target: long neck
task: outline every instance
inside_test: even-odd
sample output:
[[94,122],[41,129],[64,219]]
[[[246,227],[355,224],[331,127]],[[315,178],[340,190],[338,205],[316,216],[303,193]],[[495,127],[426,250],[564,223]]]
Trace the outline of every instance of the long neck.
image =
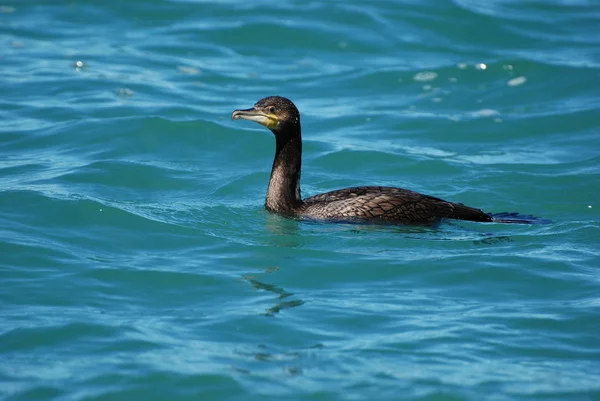
[[300,123],[292,124],[280,132],[275,133],[276,141],[276,151],[266,198],[266,208],[271,211],[279,213],[289,214],[293,214],[293,210],[302,203],[300,191],[301,159],[302,149],[302,145]]

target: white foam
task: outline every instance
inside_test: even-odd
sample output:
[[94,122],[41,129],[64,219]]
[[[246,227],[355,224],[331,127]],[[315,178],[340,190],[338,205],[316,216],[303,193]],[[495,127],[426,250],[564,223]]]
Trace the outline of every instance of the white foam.
[[507,84],[509,86],[518,86],[523,84],[527,81],[526,77],[522,76],[519,76],[508,81]]
[[438,74],[434,72],[428,71],[424,72],[420,72],[416,74],[413,78],[415,81],[424,82],[431,81],[437,78]]

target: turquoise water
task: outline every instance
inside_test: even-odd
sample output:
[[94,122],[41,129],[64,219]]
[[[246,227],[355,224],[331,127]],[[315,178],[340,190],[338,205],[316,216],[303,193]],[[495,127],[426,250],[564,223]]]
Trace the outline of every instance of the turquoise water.
[[[600,5],[596,0],[507,1],[222,1],[27,1],[5,2],[0,8],[1,62],[0,133],[0,399],[11,400],[600,400],[600,34]],[[273,135],[254,123],[230,120],[231,112],[274,93],[292,98],[301,110],[304,141],[303,195],[308,196],[346,186],[374,184],[400,186],[496,212],[514,211],[550,219],[553,224],[530,226],[454,222],[431,228],[322,224],[292,221],[265,212],[263,205],[274,149]]]

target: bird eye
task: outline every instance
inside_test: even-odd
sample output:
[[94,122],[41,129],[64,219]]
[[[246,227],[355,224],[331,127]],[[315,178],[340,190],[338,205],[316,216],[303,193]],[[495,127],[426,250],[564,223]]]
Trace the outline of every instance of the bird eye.
[[274,114],[276,110],[277,109],[273,106],[272,105],[269,109],[269,112]]

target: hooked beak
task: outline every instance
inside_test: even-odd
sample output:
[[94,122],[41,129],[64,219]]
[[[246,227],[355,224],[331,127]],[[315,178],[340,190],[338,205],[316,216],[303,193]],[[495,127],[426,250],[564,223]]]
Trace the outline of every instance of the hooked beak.
[[278,123],[278,119],[276,115],[272,114],[268,114],[254,108],[249,108],[251,109],[236,110],[233,112],[232,117],[233,120],[239,119],[243,119],[256,122],[270,129],[275,129]]

